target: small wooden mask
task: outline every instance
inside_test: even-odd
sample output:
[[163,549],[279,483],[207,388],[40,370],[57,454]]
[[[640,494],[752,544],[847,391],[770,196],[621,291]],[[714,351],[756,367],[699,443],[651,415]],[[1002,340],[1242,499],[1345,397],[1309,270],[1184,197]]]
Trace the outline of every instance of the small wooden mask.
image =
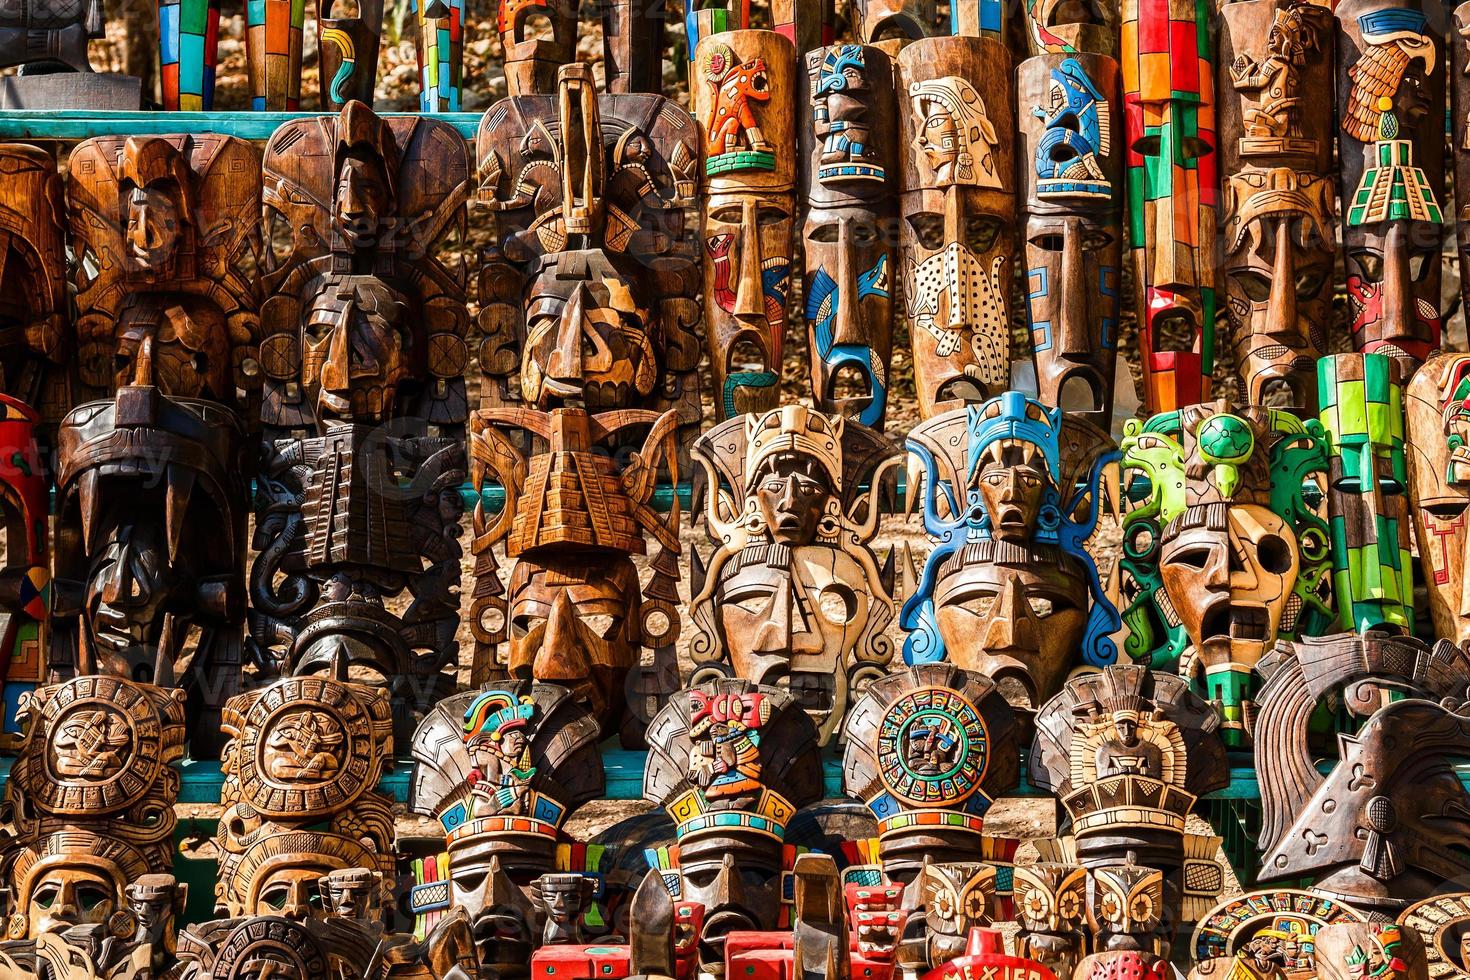
[[1129,235],[1135,270],[1135,303],[1139,318],[1144,404],[1148,412],[1164,412],[1208,399],[1214,352],[1214,326],[1217,308],[1215,239],[1219,186],[1210,15],[1207,9],[1158,0],[1124,0],[1122,7],[1122,56],[1128,182],[1139,192],[1128,195]]
[[702,635],[694,647],[695,681],[722,675],[788,687],[813,717],[823,743],[834,738],[858,690],[883,673],[894,652],[883,632],[893,616],[893,566],[880,567],[870,544],[877,532],[880,492],[899,462],[893,446],[862,425],[796,405],[730,420],[703,435],[694,448],[707,480],[708,533],[720,545],[707,566],[695,559],[691,614]]
[[558,69],[575,60],[577,35],[577,3],[573,0],[504,0],[498,5],[497,25],[505,52],[505,76],[507,93],[511,96],[548,94],[556,90]]
[[1366,976],[1391,980],[1428,980],[1429,974],[1424,942],[1418,932],[1400,925],[1380,922],[1348,922],[1325,926],[1314,937],[1315,953],[1313,959],[1316,975],[1323,980],[1353,980]]
[[1313,103],[1311,93],[1327,92],[1333,83],[1333,27],[1330,9],[1283,0],[1251,0],[1222,7],[1218,80],[1220,151],[1225,176],[1222,207],[1225,259],[1222,288],[1237,365],[1250,404],[1266,404],[1271,388],[1285,386],[1292,406],[1308,412],[1315,408],[1314,362],[1327,350],[1326,334],[1331,321],[1335,223],[1331,176],[1332,121],[1326,104]]
[[1466,525],[1466,508],[1470,501],[1470,386],[1470,355],[1445,353],[1432,355],[1410,380],[1405,393],[1405,445],[1410,497],[1410,508],[1435,635],[1463,643],[1470,640],[1470,596],[1466,576],[1470,569],[1470,537]]
[[1161,870],[1130,863],[1094,867],[1087,872],[1087,918],[1095,949],[1100,951],[1127,949],[1144,950],[1168,957],[1173,921],[1168,905],[1168,886]]
[[1069,55],[1083,52],[1109,56],[1117,55],[1117,10],[1098,0],[1026,0],[1023,7],[1030,54],[1034,56],[1045,53]]
[[1010,287],[1016,213],[1012,73],[1009,53],[1001,43],[986,37],[928,38],[905,48],[899,55],[900,139],[902,158],[902,274],[913,348],[915,379],[922,418],[927,418],[965,402],[980,401],[1010,387]]
[[1075,865],[1042,862],[1034,865],[1017,865],[1013,873],[1017,920],[1020,924],[1017,950],[1019,955],[1037,961],[1051,970],[1057,977],[1070,978],[1083,953],[1084,939],[1083,926],[1087,910],[1087,871]]
[[1442,33],[1431,25],[1417,0],[1346,0],[1337,7],[1337,85],[1341,199],[1344,203],[1343,230],[1351,338],[1356,351],[1382,353],[1402,360],[1405,377],[1439,346],[1442,323],[1439,310],[1444,189],[1445,52]]

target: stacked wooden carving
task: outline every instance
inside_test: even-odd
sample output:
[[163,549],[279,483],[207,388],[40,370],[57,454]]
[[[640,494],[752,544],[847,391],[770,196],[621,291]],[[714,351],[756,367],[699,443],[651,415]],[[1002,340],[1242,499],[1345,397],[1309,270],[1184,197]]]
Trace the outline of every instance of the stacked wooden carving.
[[[508,95],[487,109],[471,146],[447,120],[370,109],[382,5],[318,13],[324,115],[288,118],[263,146],[211,133],[93,137],[58,159],[33,145],[0,145],[0,487],[4,746],[15,753],[0,807],[0,980],[667,978],[1165,980],[1177,963],[1198,980],[1422,980],[1470,975],[1470,797],[1458,766],[1470,753],[1470,355],[1440,351],[1446,77],[1457,182],[1470,183],[1470,4],[1446,28],[1415,0],[1238,0],[1210,10],[1166,0],[1025,3],[1014,56],[999,3],[854,2],[847,37],[824,3],[774,2],[764,31],[745,2],[687,5],[689,110],[661,94],[664,23],[646,4],[606,3],[604,83],[577,59],[577,5],[569,0],[503,0],[496,13]],[[208,108],[220,11],[207,0],[160,6],[165,105]],[[265,0],[246,10],[255,108],[298,107],[305,9]],[[26,11],[0,30],[0,60],[84,68],[101,7]],[[221,771],[213,893],[175,878],[184,754]],[[417,2],[425,109],[459,109],[465,4]],[[606,793],[603,754],[613,741],[644,753],[645,813],[586,835],[577,812]],[[1024,790],[1053,798],[1056,832],[1029,844],[996,831],[994,803]],[[1119,341],[1130,306],[1136,322],[1142,417],[1115,420]],[[1260,850],[1235,895],[1204,817]],[[400,839],[383,777],[411,765],[408,806],[433,832]],[[900,496],[922,525],[927,555],[878,543]],[[801,403],[782,388],[793,309],[807,328]],[[1247,781],[1255,780],[1259,810],[1231,810],[1218,795]],[[893,432],[911,373],[920,422]],[[1035,391],[1012,388],[1014,362],[1029,348]],[[1346,332],[1333,343],[1335,287],[1346,289]],[[1237,383],[1214,383],[1228,346]]]

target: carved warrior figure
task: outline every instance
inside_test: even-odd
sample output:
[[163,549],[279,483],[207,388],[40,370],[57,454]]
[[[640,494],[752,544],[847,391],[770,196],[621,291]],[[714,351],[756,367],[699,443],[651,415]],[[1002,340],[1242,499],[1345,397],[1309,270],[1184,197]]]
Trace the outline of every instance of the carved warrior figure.
[[1220,903],[1201,917],[1190,942],[1196,967],[1190,976],[1196,980],[1279,980],[1313,971],[1314,938],[1321,929],[1336,922],[1360,922],[1363,916],[1345,903],[1297,889],[1280,888],[1252,892]]
[[795,51],[789,39],[770,31],[732,31],[701,37],[695,57],[692,104],[703,142],[701,175],[702,259],[705,329],[716,392],[716,410],[721,419],[777,406],[792,259],[798,150],[795,129],[797,79]]
[[[1412,638],[1371,631],[1284,643],[1258,669],[1266,676],[1256,734],[1256,757],[1272,761],[1260,766],[1262,813],[1260,881],[1312,879],[1314,893],[1345,902],[1365,913],[1379,912],[1391,917],[1413,902],[1466,874],[1470,866],[1459,845],[1469,830],[1470,798],[1450,762],[1470,750],[1470,723],[1463,700],[1470,691],[1470,654],[1444,639],[1432,648]],[[1310,717],[1319,704],[1341,703],[1356,732],[1338,735],[1338,759],[1325,775],[1315,766],[1320,753],[1311,743]]]
[[1306,412],[1315,410],[1315,363],[1327,349],[1335,255],[1332,158],[1332,115],[1323,102],[1312,103],[1312,94],[1329,91],[1333,83],[1332,17],[1329,8],[1288,0],[1251,0],[1222,6],[1219,69],[1219,150],[1225,177],[1221,213],[1226,263],[1223,278],[1226,311],[1237,363],[1249,404],[1265,404],[1272,388],[1284,387],[1294,407]]
[[1084,546],[1102,513],[1101,482],[1104,466],[1117,458],[1109,437],[1090,423],[1012,391],[986,402],[943,414],[919,425],[909,434],[910,487],[920,487],[925,529],[937,541],[903,610],[901,625],[908,632],[903,658],[910,664],[946,660],[1009,684],[1012,700],[1034,710],[1053,695],[1079,655],[1081,664],[1096,667],[1114,662],[1117,650],[1110,636],[1119,626],[1118,613],[1105,595],[1097,567]]
[[897,111],[892,60],[874,46],[841,44],[808,52],[805,58],[811,104],[800,129],[807,206],[803,232],[806,267],[805,305],[813,396],[818,407],[882,429],[888,397],[897,252],[893,229],[897,216]]
[[1130,635],[1124,644],[1131,659],[1185,675],[1221,707],[1226,739],[1233,745],[1245,744],[1255,706],[1252,668],[1280,637],[1321,634],[1333,624],[1329,525],[1321,508],[1309,502],[1302,487],[1322,479],[1328,468],[1326,433],[1316,419],[1303,422],[1290,412],[1253,406],[1235,409],[1224,401],[1155,416],[1144,423],[1129,421],[1123,441],[1123,491],[1142,486],[1146,493],[1123,518],[1122,592]]
[[447,859],[422,864],[442,870],[448,879],[420,880],[409,895],[410,912],[419,917],[421,930],[432,920],[443,926],[442,913],[457,908],[469,917],[477,960],[505,977],[526,976],[533,939],[543,927],[529,897],[535,880],[556,870],[556,850],[569,842],[562,828],[566,819],[586,801],[604,795],[604,777],[598,750],[598,724],[565,688],[552,684],[514,681],[455,695],[440,702],[414,733],[413,753],[416,763],[408,796],[411,811],[437,818],[446,831]]
[[814,720],[824,743],[834,739],[850,706],[868,682],[882,676],[894,653],[884,631],[894,614],[892,559],[881,567],[871,547],[878,525],[880,496],[899,462],[891,444],[860,424],[796,405],[770,412],[731,419],[704,434],[694,448],[706,480],[708,532],[718,546],[708,564],[693,556],[691,615],[700,633],[693,646],[694,684],[723,675],[787,688]]
[[[252,637],[260,660],[286,674],[326,670],[342,648],[353,665],[375,671],[394,694],[398,739],[404,745],[413,723],[446,689],[457,648],[460,496],[466,468],[462,437],[467,411],[463,374],[468,355],[462,279],[438,255],[447,236],[463,227],[469,168],[463,141],[447,124],[411,117],[383,120],[357,102],[337,115],[298,119],[279,127],[265,151],[266,217],[288,236],[265,281],[271,297],[263,306],[264,440],[251,577]],[[384,604],[407,589],[415,601],[399,616]]]
[[[626,944],[599,943],[591,945],[576,943],[544,944],[531,955],[531,976],[553,976],[570,980],[596,980],[609,976],[628,976],[653,980],[695,977],[697,969],[697,935],[702,906],[674,901],[660,874],[644,873],[628,907],[627,925],[628,939]],[[574,879],[590,885],[592,880],[582,875],[557,875],[570,890]]]
[[[0,609],[7,615],[0,636],[0,718],[15,719],[23,698],[45,679],[50,645],[48,622],[51,602],[50,551],[48,545],[49,486],[43,469],[36,436],[39,418],[26,404],[8,396],[0,395],[0,457],[9,463],[0,469],[0,518],[4,525],[6,545],[4,562],[0,569]],[[19,733],[19,727],[6,725],[6,733]]]
[[905,48],[898,58],[900,97],[899,125],[902,160],[901,235],[903,291],[913,346],[915,377],[921,415],[927,418],[958,405],[991,397],[1010,387],[1010,286],[1016,212],[1010,55],[1000,42],[985,37],[926,38]]
[[185,719],[182,693],[121,678],[93,675],[38,689],[21,714],[30,728],[5,786],[5,802],[13,823],[0,855],[5,870],[9,938],[29,939],[79,926],[102,925],[126,909],[128,884],[172,870],[179,775],[170,765],[183,757]]
[[348,102],[359,101],[371,107],[377,78],[378,57],[383,26],[383,0],[358,0],[356,15],[334,14],[333,3],[329,0],[319,11],[317,26],[322,108],[329,111],[340,111]]
[[788,871],[783,844],[787,828],[796,811],[822,797],[823,774],[815,727],[798,702],[784,690],[734,679],[708,682],[679,693],[655,718],[649,728],[649,751],[643,786],[644,798],[664,808],[675,822],[678,845],[677,869],[665,876],[680,901],[704,904],[700,947],[701,969],[725,962],[726,939],[731,932],[775,929],[780,921],[783,872]]
[[64,367],[73,350],[73,332],[67,307],[66,216],[63,189],[53,154],[27,144],[0,144],[0,172],[5,173],[7,193],[0,200],[0,256],[4,262],[0,285],[0,391],[29,404],[50,427],[71,407],[71,372]]
[[1430,26],[1417,0],[1346,0],[1337,7],[1340,192],[1345,211],[1343,230],[1351,338],[1356,350],[1387,354],[1404,361],[1404,377],[1439,346],[1441,330],[1439,306],[1444,187],[1445,68],[1442,33]]
[[[1400,444],[1405,454],[1410,498],[1409,515],[1413,521],[1434,634],[1462,644],[1470,640],[1470,560],[1470,535],[1467,531],[1466,508],[1470,501],[1470,354],[1433,354],[1411,379],[1404,393],[1405,432]],[[1377,454],[1369,461],[1375,470],[1382,465]],[[1384,446],[1371,447],[1380,454]]]
[[1208,399],[1214,357],[1216,305],[1215,269],[1216,210],[1219,194],[1210,14],[1206,7],[1182,5],[1165,0],[1123,0],[1121,69],[1126,107],[1127,179],[1136,192],[1129,195],[1129,240],[1135,268],[1135,303],[1139,318],[1143,399],[1148,412],[1164,412]]
[[208,399],[229,407],[248,408],[238,393],[259,388],[259,287],[253,269],[261,258],[259,177],[260,152],[247,141],[212,134],[132,137],[98,137],[79,144],[70,157],[67,190],[72,252],[81,258],[76,273],[78,369],[84,395],[91,398],[108,397],[118,386],[155,384],[165,396]]
[[1111,424],[1121,288],[1121,218],[1123,153],[1118,62],[1102,55],[1046,53],[1025,60],[1017,70],[1022,159],[1021,178],[1026,216],[1024,227],[1027,311],[1041,402],[1081,411],[1105,431]]

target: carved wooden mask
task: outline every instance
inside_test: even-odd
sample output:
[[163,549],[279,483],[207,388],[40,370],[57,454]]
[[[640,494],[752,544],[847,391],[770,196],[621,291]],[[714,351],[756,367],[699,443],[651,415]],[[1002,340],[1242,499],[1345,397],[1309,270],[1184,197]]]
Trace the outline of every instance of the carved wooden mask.
[[1216,212],[1219,190],[1210,16],[1206,9],[1162,0],[1124,0],[1122,11],[1122,65],[1126,115],[1129,235],[1135,269],[1135,303],[1138,310],[1145,408],[1151,412],[1168,411],[1207,399],[1213,363],[1216,307]]
[[902,168],[902,274],[913,348],[915,378],[921,414],[925,419],[964,402],[980,401],[1010,387],[1010,288],[1016,211],[1010,55],[1000,43],[988,38],[929,38],[906,47],[898,58]]
[[702,436],[694,450],[707,478],[707,525],[718,547],[707,567],[695,560],[691,615],[704,636],[695,645],[695,681],[723,675],[785,687],[813,717],[824,743],[835,736],[857,691],[884,671],[894,652],[883,632],[893,615],[891,563],[881,568],[870,544],[877,531],[879,493],[899,461],[892,445],[856,422],[791,405],[773,412],[731,419]]
[[1111,56],[1116,55],[1118,30],[1116,8],[1096,0],[1026,0],[1023,9],[1028,36],[1029,52],[1032,56],[1046,53],[1067,55],[1082,52]]
[[1466,523],[1466,508],[1470,501],[1470,405],[1470,355],[1445,353],[1432,355],[1410,380],[1405,393],[1405,446],[1412,516],[1435,635],[1461,643],[1470,639],[1470,591],[1467,587],[1467,548],[1470,544]]
[[1424,943],[1418,932],[1400,925],[1377,922],[1355,922],[1326,925],[1314,938],[1314,965],[1317,976],[1323,980],[1354,980],[1361,977],[1377,977],[1386,980],[1428,980],[1429,975]]
[[1087,873],[1087,921],[1093,936],[1094,948],[1100,951],[1128,949],[1144,950],[1163,956],[1168,956],[1173,922],[1168,907],[1168,889],[1164,873],[1157,869],[1127,862],[1120,864],[1091,868]]
[[935,0],[855,0],[853,7],[855,34],[866,44],[882,43],[885,50],[894,55],[906,43],[928,37],[949,34],[950,18],[941,13]]
[[1222,7],[1219,65],[1219,150],[1225,177],[1222,202],[1225,260],[1222,285],[1236,363],[1250,404],[1265,404],[1270,389],[1285,385],[1292,405],[1309,412],[1315,408],[1314,362],[1327,350],[1335,255],[1335,219],[1331,178],[1332,116],[1325,103],[1313,100],[1312,94],[1329,91],[1333,83],[1333,24],[1329,8],[1278,0],[1250,0]]
[[1337,9],[1339,150],[1341,171],[1340,192],[1344,205],[1343,239],[1352,345],[1359,351],[1384,353],[1404,361],[1404,377],[1440,345],[1441,323],[1439,308],[1444,189],[1445,54],[1441,32],[1429,24],[1420,4],[1410,0],[1345,0]]
[[1018,954],[1047,966],[1058,977],[1069,978],[1083,954],[1084,941],[1082,928],[1087,910],[1087,871],[1075,865],[1042,862],[1034,865],[1017,865],[1013,872],[1017,922],[1021,923],[1018,938]]
[[1121,282],[1122,110],[1118,63],[1111,57],[1081,54],[1041,54],[1022,62],[1017,73],[1025,218],[1024,230],[1027,312],[1038,382],[1040,401],[1084,412],[1087,418],[1106,430],[1111,425]]
[[818,406],[881,429],[886,412],[896,269],[897,126],[893,62],[882,50],[869,46],[845,44],[809,51],[805,57],[811,103],[801,126],[807,210],[804,224],[805,292],[813,396]]
[[498,7],[498,28],[505,51],[505,76],[507,92],[509,96],[548,94],[556,89],[558,68],[575,60],[577,36],[577,4],[572,0],[503,0]]
[[693,110],[702,132],[702,258],[705,328],[716,390],[716,408],[720,418],[775,408],[781,368],[795,224],[797,157],[795,117],[798,89],[795,52],[789,39],[770,31],[733,31],[701,38],[692,68]]
[[61,366],[72,353],[73,330],[67,310],[66,213],[62,183],[52,153],[26,144],[0,144],[0,167],[4,168],[8,192],[0,202],[0,248],[5,259],[0,279],[0,323],[7,339],[0,348],[0,390],[28,402],[51,425],[70,407],[69,385]]

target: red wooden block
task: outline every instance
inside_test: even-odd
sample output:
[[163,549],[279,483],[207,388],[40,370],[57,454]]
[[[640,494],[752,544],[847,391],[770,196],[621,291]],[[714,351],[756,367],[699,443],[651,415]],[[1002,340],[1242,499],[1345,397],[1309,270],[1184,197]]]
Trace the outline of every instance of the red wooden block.
[[626,945],[556,945],[543,947],[534,953],[531,962],[532,977],[553,977],[559,980],[621,980],[630,976],[630,950]]

